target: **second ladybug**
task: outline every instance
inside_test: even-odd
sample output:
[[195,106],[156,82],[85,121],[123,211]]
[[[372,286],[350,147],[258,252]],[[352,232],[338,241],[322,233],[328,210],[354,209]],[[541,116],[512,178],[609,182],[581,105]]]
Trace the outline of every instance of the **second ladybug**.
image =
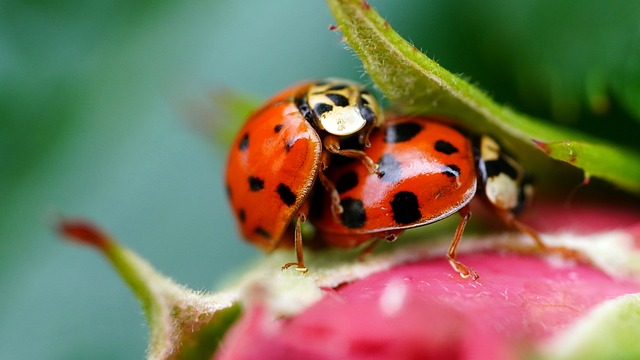
[[297,262],[288,263],[283,267],[296,266],[299,271],[306,271],[302,251],[301,222],[305,221],[307,210],[307,199],[317,178],[330,198],[329,210],[335,217],[342,212],[337,191],[330,180],[325,177],[324,171],[329,165],[330,153],[358,159],[363,165],[366,172],[378,174],[377,165],[360,149],[340,149],[341,138],[356,136],[361,146],[368,147],[370,131],[384,123],[382,114],[375,98],[359,84],[346,80],[328,79],[302,83],[287,89],[276,95],[251,115],[239,132],[232,145],[227,163],[226,182],[228,197],[243,236],[247,240],[265,249],[270,250],[280,246],[287,229],[294,223],[294,243],[297,255]]
[[477,195],[487,200],[499,217],[507,223],[530,235],[541,249],[548,249],[533,230],[515,218],[526,202],[532,190],[521,167],[510,157],[502,152],[497,142],[488,136],[477,137],[474,141],[463,133],[451,127],[424,116],[400,116],[389,119],[371,138],[371,147],[365,149],[366,154],[378,164],[381,176],[371,175],[360,163],[349,161],[340,167],[337,160],[326,176],[335,184],[343,211],[337,218],[331,211],[330,198],[325,195],[313,199],[311,221],[323,240],[329,245],[339,247],[353,247],[375,239],[394,240],[403,230],[433,223],[457,213],[462,215],[447,255],[452,266],[461,276],[476,279],[478,275],[474,269],[459,262],[456,258],[456,250],[470,215],[469,202]]

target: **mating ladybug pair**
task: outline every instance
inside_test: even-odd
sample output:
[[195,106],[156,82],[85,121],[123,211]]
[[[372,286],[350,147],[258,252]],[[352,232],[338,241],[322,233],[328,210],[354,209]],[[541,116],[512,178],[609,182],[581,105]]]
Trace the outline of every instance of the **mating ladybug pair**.
[[[337,247],[353,247],[380,239],[395,240],[403,230],[436,222],[456,213],[462,215],[447,255],[453,268],[463,277],[479,277],[474,270],[456,260],[456,249],[470,215],[469,203],[475,195],[484,196],[505,222],[530,235],[540,247],[545,247],[536,233],[513,217],[526,202],[530,190],[524,172],[514,160],[503,153],[496,141],[486,135],[473,140],[456,129],[424,116],[395,116],[385,120],[375,98],[360,85],[346,80],[329,79],[300,84],[279,93],[251,115],[238,134],[230,151],[226,176],[228,196],[245,239],[267,250],[294,244],[298,262],[285,264],[306,272],[302,248],[301,224],[308,216],[322,242]],[[319,196],[311,196],[312,191],[320,192]]]

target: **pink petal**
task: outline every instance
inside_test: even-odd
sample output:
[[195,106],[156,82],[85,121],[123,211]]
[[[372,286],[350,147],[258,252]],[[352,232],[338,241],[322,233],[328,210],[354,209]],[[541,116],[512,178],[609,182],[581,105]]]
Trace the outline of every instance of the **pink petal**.
[[556,233],[562,231],[577,234],[590,234],[612,230],[623,229],[633,231],[637,234],[640,227],[640,208],[636,203],[626,202],[606,203],[601,201],[596,203],[587,201],[569,203],[565,206],[559,206],[554,202],[545,202],[541,201],[523,214],[523,222],[531,226],[541,233]]
[[625,294],[640,292],[640,283],[629,280],[616,280],[587,265],[554,265],[540,258],[509,254],[488,253],[460,256],[461,261],[474,267],[482,277],[476,281],[463,279],[453,272],[447,262],[441,259],[429,259],[403,265],[333,289],[327,289],[324,298],[294,318],[278,319],[271,318],[260,304],[252,307],[227,335],[218,355],[218,359],[274,359],[293,358],[316,359],[426,359],[430,358],[483,359],[508,359],[516,357],[522,350],[558,332],[603,301]]

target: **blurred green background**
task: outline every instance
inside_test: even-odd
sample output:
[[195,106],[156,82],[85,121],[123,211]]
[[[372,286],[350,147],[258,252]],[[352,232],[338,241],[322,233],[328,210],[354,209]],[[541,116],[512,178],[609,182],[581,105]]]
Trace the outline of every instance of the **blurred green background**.
[[[211,91],[228,88],[265,97],[300,79],[333,76],[361,79],[362,71],[357,59],[340,42],[340,34],[327,29],[334,22],[323,1],[156,1],[134,2],[113,0],[56,2],[0,0],[0,351],[0,359],[131,359],[144,357],[147,329],[137,301],[104,260],[93,251],[61,242],[52,231],[52,223],[59,214],[80,216],[93,220],[151,262],[158,270],[195,289],[210,289],[260,253],[238,238],[221,184],[226,152],[197,130],[188,113],[207,102]],[[532,1],[506,2],[383,0],[371,2],[401,34],[453,72],[463,74],[501,101],[527,112],[585,130],[637,150],[640,118],[640,3],[636,1],[613,3],[582,1]]]

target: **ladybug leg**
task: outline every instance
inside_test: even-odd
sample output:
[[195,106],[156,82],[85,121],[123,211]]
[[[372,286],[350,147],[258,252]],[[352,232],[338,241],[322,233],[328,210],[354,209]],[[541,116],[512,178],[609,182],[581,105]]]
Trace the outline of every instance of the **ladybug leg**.
[[519,231],[529,236],[535,243],[539,250],[545,253],[556,253],[566,259],[571,259],[583,262],[587,262],[583,254],[578,251],[562,246],[548,246],[540,237],[536,231],[516,218],[510,211],[500,209],[496,209],[503,221],[509,226],[513,226]]
[[301,227],[301,223],[306,220],[306,215],[299,213],[296,220],[295,231],[295,249],[297,258],[297,262],[286,263],[282,267],[282,271],[292,266],[296,266],[296,270],[303,273],[305,273],[309,270],[305,267],[304,260],[303,245],[302,240]]
[[326,192],[331,195],[331,208],[332,214],[336,222],[340,221],[337,216],[343,213],[343,208],[340,202],[339,194],[334,185],[332,181],[327,178],[323,170],[327,169],[328,160],[330,153],[324,150],[321,157],[322,161],[322,167],[318,173],[318,178]]
[[370,255],[371,255],[374,250],[380,242],[380,238],[376,237],[363,248],[357,257],[358,262],[359,261],[363,261]]
[[470,208],[468,204],[458,211],[462,218],[457,227],[454,238],[451,243],[448,252],[447,257],[452,268],[457,272],[464,278],[471,277],[472,281],[480,278],[476,271],[472,268],[467,266],[456,260],[456,251],[466,225],[471,215]]
[[358,261],[362,261],[371,254],[382,240],[389,242],[393,242],[397,240],[398,236],[402,233],[402,230],[397,230],[393,231],[387,231],[375,234],[373,239],[363,248],[357,257]]
[[338,216],[343,213],[343,208],[340,203],[340,199],[339,194],[334,185],[326,176],[323,171],[319,171],[318,176],[319,179],[326,192],[330,194],[331,198],[331,210],[335,221],[339,222]]
[[367,155],[362,150],[350,149],[341,149],[340,146],[338,137],[332,135],[328,135],[324,137],[323,143],[324,147],[331,153],[353,158],[358,159],[363,162],[365,166],[371,174],[376,174],[382,177],[383,173],[379,171],[379,166]]
[[375,127],[371,126],[359,135],[359,142],[366,147],[370,147],[371,145],[371,143],[369,139],[370,137],[370,135],[374,128]]

